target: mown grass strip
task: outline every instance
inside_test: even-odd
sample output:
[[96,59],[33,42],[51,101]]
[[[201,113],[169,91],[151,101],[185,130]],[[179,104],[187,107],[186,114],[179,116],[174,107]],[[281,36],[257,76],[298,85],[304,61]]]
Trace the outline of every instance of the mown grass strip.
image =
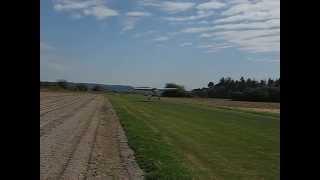
[[139,165],[144,169],[147,174],[147,179],[279,179],[279,146],[280,142],[279,137],[279,119],[262,113],[255,114],[227,109],[221,109],[190,104],[182,104],[163,101],[151,102],[145,102],[144,97],[128,95],[108,95],[108,96],[119,116],[128,136],[129,144],[135,151]]

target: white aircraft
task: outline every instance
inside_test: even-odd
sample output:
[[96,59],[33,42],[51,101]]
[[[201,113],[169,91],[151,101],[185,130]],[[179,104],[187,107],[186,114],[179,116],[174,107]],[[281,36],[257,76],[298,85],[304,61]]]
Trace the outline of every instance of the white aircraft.
[[143,91],[145,94],[146,95],[148,96],[148,100],[151,100],[153,96],[154,97],[157,97],[158,100],[160,100],[160,96],[163,91],[171,90],[175,90],[178,88],[159,88],[143,87],[138,87],[134,88],[134,90],[141,91]]

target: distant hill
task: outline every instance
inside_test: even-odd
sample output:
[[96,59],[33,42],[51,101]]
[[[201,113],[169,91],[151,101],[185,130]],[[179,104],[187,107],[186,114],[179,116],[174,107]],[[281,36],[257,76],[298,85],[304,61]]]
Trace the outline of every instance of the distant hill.
[[[81,84],[87,86],[89,90],[93,89],[93,87],[97,85],[101,86],[104,90],[108,91],[123,92],[129,92],[135,89],[131,86],[125,85],[108,85],[104,84],[90,83],[79,83],[67,82],[67,84],[69,87],[73,87],[77,85],[77,84]],[[57,82],[49,82],[41,81],[40,84],[40,86],[44,87],[47,86],[56,86],[57,84]]]

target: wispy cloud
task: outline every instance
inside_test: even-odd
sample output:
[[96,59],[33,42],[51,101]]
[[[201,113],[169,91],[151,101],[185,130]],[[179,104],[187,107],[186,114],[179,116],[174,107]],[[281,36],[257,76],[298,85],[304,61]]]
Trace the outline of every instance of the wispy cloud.
[[204,52],[209,53],[214,53],[220,51],[222,49],[230,48],[234,46],[233,45],[226,43],[211,43],[213,44],[200,45],[196,47],[203,49],[206,49],[206,51]]
[[280,33],[280,29],[253,29],[249,30],[240,30],[242,31],[234,30],[229,30],[223,31],[209,32],[201,34],[200,37],[206,37],[204,38],[213,37],[220,38],[220,39],[225,37],[236,38],[244,39],[244,40],[248,39],[252,39],[258,37],[264,36],[268,36],[279,35]]
[[81,0],[83,1],[75,0],[53,0],[55,10],[61,12],[69,12],[73,16],[80,18],[84,16],[93,16],[97,18],[98,20],[102,20],[108,17],[120,15],[119,14],[116,10],[111,9],[105,5],[104,1],[100,0]]
[[124,25],[122,29],[122,31],[126,31],[134,29],[137,23],[140,19],[144,17],[148,17],[152,15],[152,14],[148,12],[138,11],[129,11],[131,12],[127,12],[126,15],[127,16],[123,23]]
[[182,47],[191,46],[193,44],[190,42],[186,42],[179,45]]
[[259,62],[264,63],[280,63],[280,59],[278,58],[271,58],[265,57],[267,58],[247,58],[248,61],[254,62],[258,62],[261,63]]
[[280,52],[280,4],[279,0],[261,0],[257,1],[241,0],[231,0],[229,1],[225,1],[226,3],[220,7],[217,3],[219,1],[212,1],[198,5],[197,8],[209,9],[212,8],[220,8],[221,11],[217,18],[212,21],[213,24],[208,23],[208,26],[196,27],[192,26],[186,27],[179,32],[183,33],[200,34],[200,37],[205,38],[216,38],[233,44],[241,50],[255,53],[260,52]]
[[228,46],[229,48],[230,45],[226,43],[211,43],[213,44],[210,44],[200,45],[196,47],[198,48],[210,49],[211,47],[211,49],[223,47],[227,47]]
[[159,8],[159,9],[168,13],[176,13],[181,12],[192,9],[196,4],[192,2],[179,2],[165,1],[147,0],[143,0],[145,1],[141,1],[140,3],[145,6],[150,6]]
[[128,18],[123,22],[123,26],[122,31],[128,31],[134,29],[135,26],[138,20],[139,19],[133,18]]
[[[146,19],[151,18],[155,20],[162,20],[169,25],[176,25],[182,29],[164,32],[163,36],[157,36],[152,40],[160,42],[175,38],[175,34],[183,34],[186,36],[194,36],[203,40],[215,42],[216,39],[227,42],[226,47],[206,48],[209,51],[215,52],[219,49],[229,48],[230,44],[234,47],[240,50],[252,53],[263,52],[280,52],[280,0],[274,0],[208,0],[199,2],[192,0],[182,0],[172,1],[166,0],[162,1],[158,0],[139,0],[137,10],[133,11],[129,11],[121,13],[122,32],[129,31],[135,28],[140,21]],[[87,16],[93,16],[100,20],[113,16],[119,16],[119,11],[110,8],[106,3],[109,1],[101,0],[53,0],[55,10],[61,12],[68,12],[73,17],[78,19]],[[141,32],[132,36],[139,37],[145,36]],[[179,45],[182,47],[190,45],[183,43]]]
[[160,41],[165,41],[169,40],[169,37],[165,36],[161,36],[153,39],[155,41],[162,42]]
[[127,12],[126,15],[132,17],[140,17],[151,16],[151,13],[147,12],[137,11],[130,11],[132,12]]
[[196,7],[196,8],[200,10],[207,10],[218,9],[222,8],[226,6],[226,4],[221,2],[215,1],[210,1],[212,2],[208,2],[200,4]]
[[182,29],[181,32],[184,33],[201,33],[210,31],[214,30],[214,27],[187,27],[189,28]]
[[214,12],[210,11],[197,11],[197,13],[198,14],[189,16],[177,17],[166,17],[163,19],[170,21],[188,21],[197,20],[209,17],[215,14]]
[[257,22],[253,22],[245,23],[245,22],[229,24],[217,25],[212,28],[212,30],[235,30],[240,29],[238,30],[245,29],[279,29],[280,27],[280,20],[278,19],[274,19],[265,21]]
[[246,30],[236,31],[238,30],[232,31],[224,31],[216,32],[211,34],[207,34],[207,36],[214,37],[217,39],[221,39],[231,43],[237,44],[239,48],[239,49],[244,50],[255,53],[258,52],[279,52],[280,50],[280,36],[279,32],[281,32],[277,29],[265,30],[261,29],[263,30]]

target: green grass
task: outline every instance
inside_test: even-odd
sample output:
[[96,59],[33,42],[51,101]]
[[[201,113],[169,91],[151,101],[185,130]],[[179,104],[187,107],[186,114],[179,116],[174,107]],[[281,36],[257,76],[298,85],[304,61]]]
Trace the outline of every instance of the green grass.
[[145,102],[145,97],[134,95],[115,95],[109,94],[108,96],[116,111],[119,117],[128,137],[130,147],[135,151],[138,163],[146,173],[146,179],[223,179],[231,180],[235,179],[252,180],[260,179],[269,180],[279,179],[280,169],[280,123],[279,116],[262,113],[253,113],[228,109],[224,109],[205,106],[200,106],[196,104],[175,103],[164,101]]

